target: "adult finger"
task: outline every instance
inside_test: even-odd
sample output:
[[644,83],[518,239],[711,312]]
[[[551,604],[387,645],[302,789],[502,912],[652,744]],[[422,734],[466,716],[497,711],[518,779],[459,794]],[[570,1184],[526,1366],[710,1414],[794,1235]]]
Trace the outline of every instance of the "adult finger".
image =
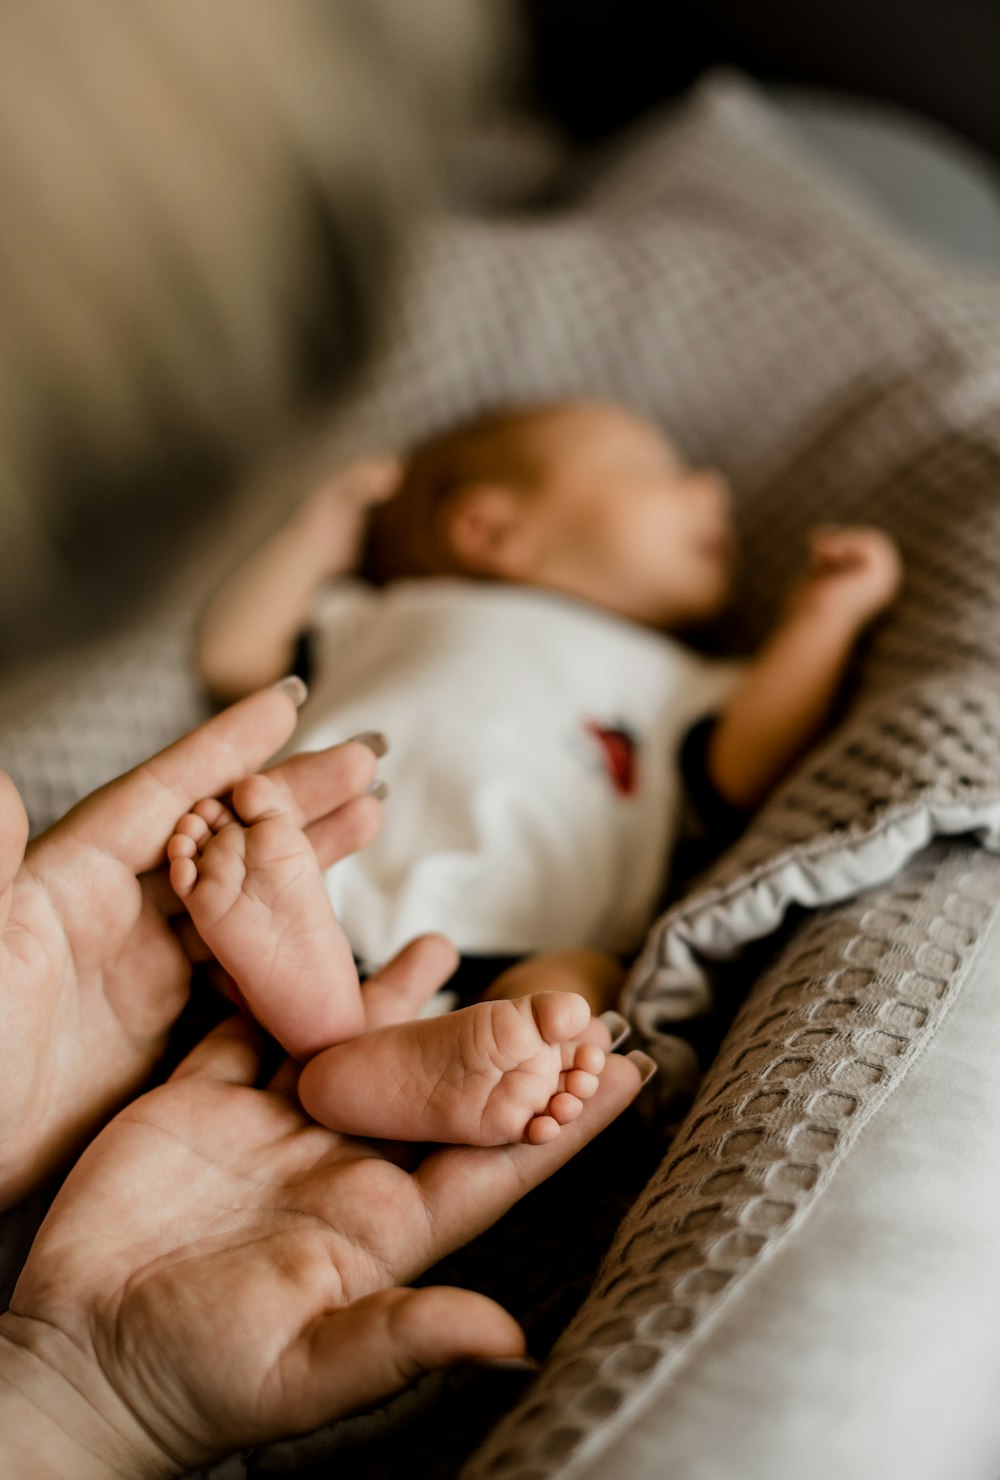
[[174,920],[173,928],[191,964],[205,965],[214,961],[214,954],[202,939],[190,917],[179,916]]
[[259,1031],[242,1015],[234,1014],[212,1029],[180,1063],[170,1076],[171,1081],[199,1077],[226,1083],[253,1086],[260,1071],[263,1052],[263,1039]]
[[168,920],[191,964],[204,964],[214,960],[214,954],[200,936],[183,903],[177,896],[170,883],[167,866],[142,875],[139,881],[141,890],[147,902]]
[[27,814],[21,797],[11,777],[0,770],[0,927],[5,922],[11,899],[10,888],[16,877],[23,861],[28,840],[29,826]]
[[[417,1290],[393,1289],[376,1292],[344,1308],[325,1313],[308,1326],[297,1341],[282,1354],[280,1380],[273,1386],[285,1396],[281,1424],[309,1430],[388,1396],[424,1374],[465,1360],[518,1359],[524,1352],[524,1335],[512,1317],[493,1301],[478,1293],[446,1287],[428,1287]],[[293,1394],[294,1412],[287,1412],[287,1394]]]
[[302,1071],[302,1065],[290,1057],[285,1057],[278,1068],[267,1083],[266,1088],[268,1092],[282,1095],[289,1098],[295,1099],[298,1079]]
[[[377,754],[385,752],[371,748],[382,738],[373,733],[370,740],[352,740],[326,750],[295,756],[267,770],[267,775],[280,788],[286,807],[297,824],[305,829],[323,868],[367,845],[377,835],[381,822],[380,796],[367,793],[374,781]],[[141,886],[152,904],[166,917],[186,914],[186,908],[172,888],[166,868],[157,867],[142,875]]]
[[487,1228],[525,1194],[553,1174],[612,1121],[633,1101],[654,1066],[647,1056],[638,1052],[628,1056],[610,1055],[601,1074],[598,1090],[575,1121],[563,1127],[555,1139],[539,1147],[525,1144],[491,1148],[449,1147],[430,1154],[413,1175],[424,1201],[427,1216],[425,1241],[412,1238],[397,1249],[398,1263],[393,1265],[397,1278],[405,1281]]
[[327,868],[369,845],[379,833],[383,819],[381,795],[364,795],[354,799],[306,827],[305,832],[314,850],[321,868]]
[[376,782],[377,759],[386,753],[388,742],[376,731],[324,750],[299,754],[268,770],[268,776],[283,792],[288,809],[309,838],[322,869],[367,846],[376,837],[381,825],[381,795],[370,793]]
[[258,692],[228,708],[142,764],[83,800],[39,842],[39,848],[68,829],[76,838],[116,857],[139,874],[160,864],[164,848],[179,817],[199,799],[226,793],[243,777],[256,771],[293,734],[296,718],[296,703],[306,693],[299,680],[284,680],[278,685]]
[[139,881],[141,889],[149,904],[165,917],[186,916],[186,908],[177,896],[170,883],[168,867],[162,865],[141,875]]
[[458,955],[451,943],[442,935],[432,934],[420,937],[407,945],[384,967],[365,982],[363,989],[366,1031],[409,1020],[418,1015],[422,1007],[453,974],[458,964]]
[[306,827],[363,795],[374,780],[378,758],[386,752],[389,743],[376,731],[361,737],[354,737],[328,749],[294,755],[269,768],[267,775],[283,792],[286,807],[299,826]]

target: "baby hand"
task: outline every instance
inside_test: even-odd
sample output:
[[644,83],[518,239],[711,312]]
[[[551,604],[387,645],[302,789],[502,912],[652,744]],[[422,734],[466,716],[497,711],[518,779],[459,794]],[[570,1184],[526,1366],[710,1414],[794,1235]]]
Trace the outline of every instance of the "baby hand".
[[303,503],[300,513],[311,537],[328,556],[328,573],[332,576],[346,573],[356,568],[360,558],[370,508],[389,499],[398,488],[402,474],[402,466],[398,458],[385,453],[357,461],[323,481]]
[[890,605],[897,595],[902,581],[902,562],[896,543],[885,531],[869,526],[827,526],[811,532],[809,567],[792,594],[792,606],[795,611],[806,610],[848,621],[859,630],[870,622]]

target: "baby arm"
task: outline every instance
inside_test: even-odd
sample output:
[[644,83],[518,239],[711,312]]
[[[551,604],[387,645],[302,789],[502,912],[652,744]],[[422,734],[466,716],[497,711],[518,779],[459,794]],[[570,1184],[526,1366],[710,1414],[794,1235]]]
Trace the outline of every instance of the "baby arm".
[[311,600],[320,584],[355,567],[368,508],[392,495],[399,481],[400,469],[397,460],[387,457],[359,462],[319,487],[266,543],[224,582],[211,600],[202,619],[198,641],[198,667],[206,687],[220,700],[231,701],[281,678],[291,667],[297,639],[307,625]]
[[892,539],[875,528],[831,528],[813,533],[809,569],[792,594],[785,617],[754,663],[720,718],[711,738],[707,760],[708,775],[720,794],[733,805],[749,810],[759,804],[818,733],[828,716],[854,646],[864,629],[894,600],[900,585],[903,567]]

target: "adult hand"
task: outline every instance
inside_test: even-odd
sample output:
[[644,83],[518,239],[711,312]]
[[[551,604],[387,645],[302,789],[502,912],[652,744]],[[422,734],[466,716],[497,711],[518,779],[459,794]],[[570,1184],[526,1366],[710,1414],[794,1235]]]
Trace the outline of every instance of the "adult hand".
[[[43,1181],[146,1081],[189,994],[192,964],[206,955],[161,868],[166,843],[178,819],[199,797],[226,793],[240,778],[257,770],[294,732],[297,679],[243,700],[128,774],[89,796],[25,851],[28,819],[11,780],[0,772],[0,1207],[14,1203]],[[374,777],[376,757],[369,745],[353,742],[327,752],[293,757],[272,773],[286,789],[295,816],[306,828],[324,867],[371,840],[379,828],[380,804],[364,792]]]
[[[545,1147],[440,1148],[410,1171],[393,1162],[391,1148],[339,1135],[307,1120],[295,1099],[295,1067],[286,1064],[266,1090],[253,1087],[260,1070],[259,1041],[244,1020],[232,1019],[215,1030],[162,1086],[131,1103],[93,1142],[67,1180],[39,1233],[0,1329],[0,1450],[12,1480],[69,1474],[81,1480],[169,1475],[236,1450],[309,1430],[401,1387],[419,1373],[465,1358],[514,1357],[523,1350],[522,1332],[505,1312],[481,1295],[449,1288],[396,1289],[483,1229],[572,1156],[631,1101],[640,1086],[640,1069],[613,1055],[581,1117]],[[410,948],[367,989],[375,1021],[410,1015],[449,972],[454,958],[442,941],[429,938]]]

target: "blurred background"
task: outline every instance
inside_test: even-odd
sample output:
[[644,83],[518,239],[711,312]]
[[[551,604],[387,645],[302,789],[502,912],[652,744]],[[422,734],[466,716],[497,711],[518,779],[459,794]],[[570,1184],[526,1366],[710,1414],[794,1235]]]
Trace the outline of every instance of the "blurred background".
[[1000,262],[996,161],[1000,153],[1000,7],[992,0],[842,0],[802,6],[783,0],[712,0],[670,5],[633,0],[286,0],[266,7],[221,0],[186,7],[155,0],[5,0],[0,19],[0,658],[6,681],[50,653],[136,619],[221,519],[237,522],[257,470],[274,464],[303,427],[334,404],[392,323],[397,261],[418,219],[442,207],[474,212],[543,207],[561,195],[580,157],[722,61],[764,79],[811,145],[882,192],[888,208],[956,253]]

